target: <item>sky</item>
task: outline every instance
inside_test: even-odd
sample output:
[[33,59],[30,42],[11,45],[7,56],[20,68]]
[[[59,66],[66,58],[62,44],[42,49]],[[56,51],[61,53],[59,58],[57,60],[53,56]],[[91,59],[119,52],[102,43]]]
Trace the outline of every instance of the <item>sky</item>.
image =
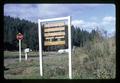
[[101,30],[105,30],[110,35],[116,32],[116,16],[115,18],[116,13],[116,9],[114,4],[5,4],[4,7],[4,16],[19,17],[17,18],[28,20],[32,22],[36,22],[37,24],[38,19],[46,19],[60,17],[71,16],[71,20],[72,25],[77,26],[81,28],[89,31],[96,28],[97,27],[101,29]]

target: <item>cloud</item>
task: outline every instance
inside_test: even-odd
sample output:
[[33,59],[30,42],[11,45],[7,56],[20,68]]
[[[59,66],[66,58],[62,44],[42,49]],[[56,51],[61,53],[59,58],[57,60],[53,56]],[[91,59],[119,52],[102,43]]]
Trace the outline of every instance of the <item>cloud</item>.
[[93,22],[82,20],[74,20],[72,21],[72,25],[74,25],[76,27],[80,27],[82,29],[87,29],[85,30],[90,29],[91,29],[91,30],[96,28],[98,28],[96,27],[100,25],[96,22],[95,22],[91,21]]
[[[89,20],[91,21],[79,20],[73,20],[72,22],[72,26],[73,24],[76,28],[77,26],[80,27],[82,29],[89,31],[89,32],[93,29],[97,29],[98,28],[100,30],[105,30],[109,33],[108,34],[115,32],[115,17],[111,16],[106,16],[101,19],[98,20],[100,21],[98,22],[93,19],[93,21]],[[97,17],[94,18],[98,19]]]
[[113,24],[115,23],[115,17],[109,16],[107,16],[102,19],[102,24],[104,25],[108,24],[106,25]]
[[109,36],[111,33],[115,33],[116,29],[115,25],[116,25],[115,17],[111,16],[105,16],[102,20],[101,25],[105,26],[104,27],[104,29],[106,29],[108,33]]
[[82,20],[73,20],[72,23],[74,26],[81,26],[85,24],[86,23]]
[[103,18],[103,21],[107,21],[112,22],[110,21],[115,21],[115,17],[109,16],[107,16]]

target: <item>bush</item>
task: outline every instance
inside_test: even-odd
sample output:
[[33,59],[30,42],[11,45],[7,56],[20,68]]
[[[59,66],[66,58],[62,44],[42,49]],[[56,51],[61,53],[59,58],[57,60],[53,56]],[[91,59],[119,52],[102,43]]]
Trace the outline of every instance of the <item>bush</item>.
[[95,74],[96,78],[100,79],[115,78],[115,63],[116,65],[115,60],[115,51],[110,49],[114,48],[115,47],[110,47],[110,44],[112,44],[107,42],[109,41],[102,41],[104,42],[100,42],[91,44],[87,44],[84,48],[85,51],[86,49],[86,53],[89,55],[88,58],[84,59],[84,67],[88,73],[90,70],[91,74],[95,71]]

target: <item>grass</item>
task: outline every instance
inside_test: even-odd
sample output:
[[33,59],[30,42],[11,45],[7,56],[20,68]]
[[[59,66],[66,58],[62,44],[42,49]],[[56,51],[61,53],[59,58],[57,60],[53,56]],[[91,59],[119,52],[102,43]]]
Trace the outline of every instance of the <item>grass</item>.
[[[19,51],[13,51],[15,52],[8,51],[4,51],[4,58],[18,58],[19,56]],[[27,54],[31,57],[35,57],[38,56],[38,52],[30,52]],[[21,56],[24,57],[25,56],[24,52],[21,52]]]
[[[66,74],[67,70],[64,68],[68,65],[67,62],[67,58],[69,57],[63,54],[64,55],[63,57],[58,55],[59,56],[48,56],[50,57],[46,56],[48,57],[44,56],[43,59],[43,70],[44,76],[42,77],[40,77],[39,72],[39,62],[37,58],[37,60],[29,59],[26,61],[23,60],[20,64],[18,60],[17,60],[13,63],[12,64],[5,62],[7,68],[8,66],[9,70],[4,72],[5,78],[10,79],[18,79],[16,78],[21,79],[38,79],[36,78],[43,79],[48,79],[46,78],[53,79],[63,79],[67,77],[67,72]],[[62,60],[62,64],[61,62]]]
[[[109,39],[104,41],[91,44],[89,44],[82,48],[77,47],[75,48],[75,52],[72,52],[72,73],[73,79],[114,79],[116,74],[116,66],[115,49],[115,41],[112,41],[115,39]],[[12,63],[9,63],[10,57],[18,57],[18,52],[11,52],[5,51],[4,54],[5,60],[8,60],[4,62],[5,66],[9,68],[9,70],[5,71],[4,72],[4,77],[7,79],[68,79],[68,54],[60,54],[53,52],[46,52],[42,54],[48,56],[43,56],[43,76],[42,78],[39,74],[39,67],[38,52],[32,52],[28,55],[31,56],[36,56],[37,59],[29,59],[29,56],[27,61],[25,61],[23,60],[20,64],[18,60],[16,60]],[[48,55],[49,53],[49,57]],[[23,54],[22,56],[24,56]]]

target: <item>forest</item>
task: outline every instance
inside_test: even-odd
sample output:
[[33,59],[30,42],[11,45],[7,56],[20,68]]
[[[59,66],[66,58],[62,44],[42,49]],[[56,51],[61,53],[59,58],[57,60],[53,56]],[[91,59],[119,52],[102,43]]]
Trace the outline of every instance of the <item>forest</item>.
[[[4,16],[4,50],[13,51],[19,50],[18,49],[18,39],[17,41],[16,36],[19,32],[23,34],[24,35],[24,39],[22,41],[22,49],[24,49],[28,47],[32,49],[33,50],[38,50],[39,46],[38,48],[39,44],[38,46],[38,25],[37,23],[33,23],[33,22],[22,19],[22,20],[18,18],[14,18],[9,16]],[[75,27],[74,25],[71,26],[72,30],[72,46],[83,47],[84,45],[89,43],[90,42],[96,40],[94,41],[100,40],[98,41],[102,41],[104,37],[102,35],[99,31],[100,30],[94,30],[94,28],[91,32],[85,31],[87,30],[83,30],[79,27]]]

